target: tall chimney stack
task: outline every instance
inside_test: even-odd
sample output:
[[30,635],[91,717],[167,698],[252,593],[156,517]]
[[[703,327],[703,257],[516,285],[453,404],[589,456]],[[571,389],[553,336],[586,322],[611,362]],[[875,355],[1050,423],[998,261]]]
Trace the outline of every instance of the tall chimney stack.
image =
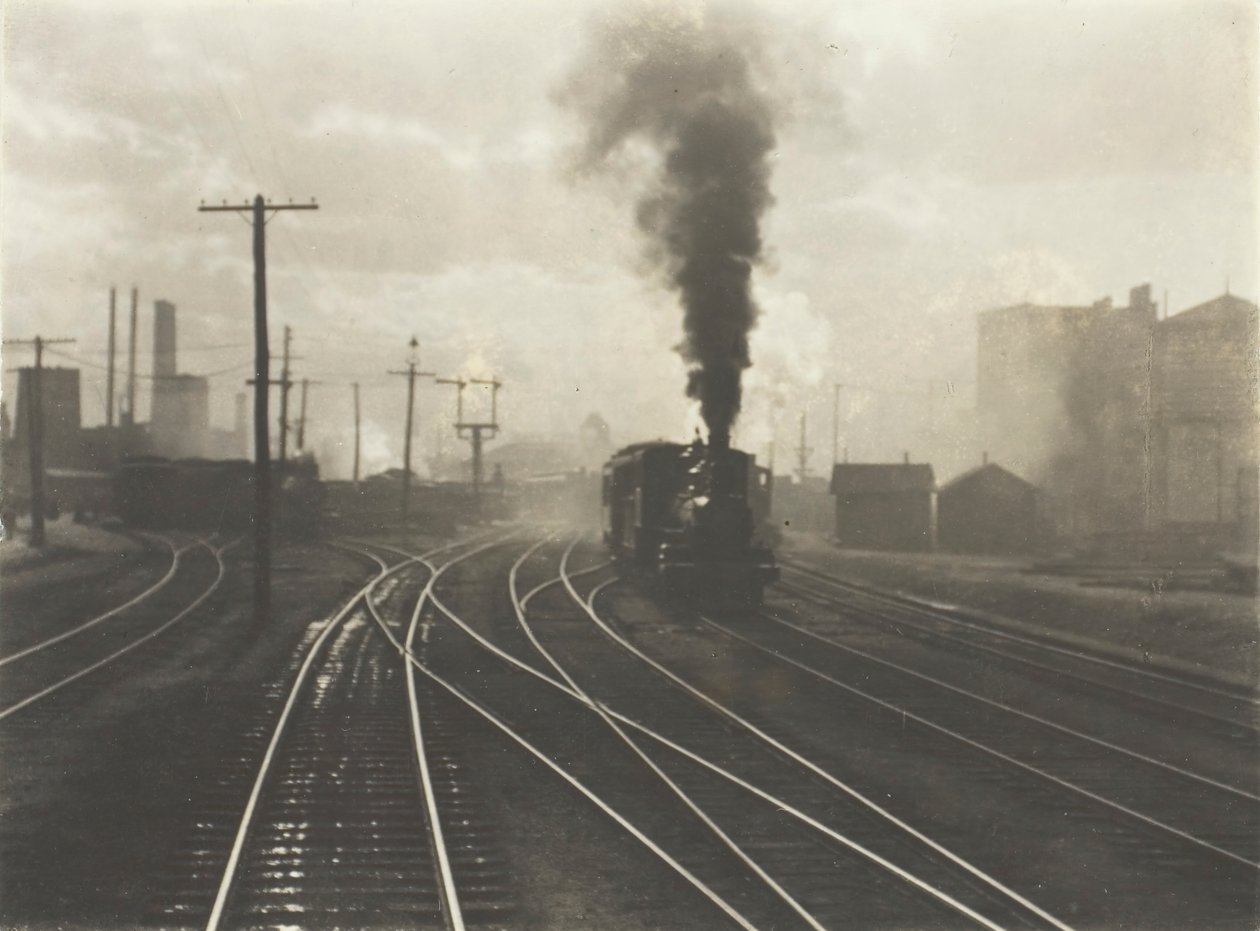
[[154,307],[154,328],[153,333],[154,345],[153,374],[155,379],[162,379],[174,377],[177,371],[176,348],[176,329],[175,304],[165,300],[156,300]]
[[903,464],[908,465],[910,464],[910,455],[908,451],[903,453]]

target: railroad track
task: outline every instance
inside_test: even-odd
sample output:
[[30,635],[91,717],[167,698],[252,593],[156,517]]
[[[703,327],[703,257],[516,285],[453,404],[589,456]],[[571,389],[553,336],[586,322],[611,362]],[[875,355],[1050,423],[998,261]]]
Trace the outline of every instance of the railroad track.
[[[500,865],[462,777],[459,760],[463,729],[440,719],[427,720],[421,733],[421,708],[431,714],[377,624],[402,611],[427,569],[422,558],[397,560],[393,566],[367,548],[359,550],[379,571],[334,614],[310,627],[282,686],[269,690],[271,720],[241,736],[239,755],[227,759],[184,850],[175,857],[152,909],[154,921],[209,928],[318,927],[392,928],[403,927],[464,928],[464,914],[491,920],[511,911],[504,884],[491,875]],[[458,893],[449,878],[453,862],[479,874]]]
[[[479,676],[461,678],[461,658],[438,653],[426,661],[402,644],[415,666],[554,769],[736,924],[745,927],[832,927],[853,923],[853,895],[867,895],[866,917],[903,924],[972,927],[1067,927],[1063,923],[906,826],[891,846],[887,837],[896,822],[832,782],[820,789],[817,770],[712,698],[683,690],[675,703],[663,701],[661,682],[649,659],[613,649],[590,621],[603,622],[574,586],[577,577],[601,572],[601,566],[570,573],[566,550],[557,572],[522,595],[520,578],[541,543],[523,552],[508,574],[515,624],[485,614],[472,622],[432,591],[446,569],[436,571],[426,591],[433,608],[502,664],[494,676],[485,671],[486,658],[462,659],[462,666],[476,665]],[[531,601],[556,594],[562,599],[543,616],[529,619]],[[598,648],[600,659],[573,655],[572,635],[581,630],[591,634],[578,652]],[[563,629],[564,646],[548,648],[539,630]],[[608,738],[592,747],[591,716],[596,716]],[[580,755],[564,737],[575,733],[585,736]],[[836,818],[837,793],[851,806]]]
[[1205,858],[1253,871],[1260,868],[1260,797],[1254,786],[1229,784],[1062,725],[804,629],[764,613],[756,618],[705,619],[710,626],[778,663],[803,672],[831,686],[839,699],[882,710],[891,724],[915,726],[933,738],[933,751],[961,758],[979,756],[1038,780],[1125,826],[1126,831],[1159,847],[1189,868]]
[[[1070,817],[1071,831],[1086,841],[1105,837],[1107,847],[1136,864],[1117,883],[1100,876],[1101,884],[1120,891],[1136,871],[1162,871],[1175,883],[1157,892],[1175,901],[1177,883],[1190,883],[1208,904],[1195,919],[1215,927],[1233,927],[1253,916],[1256,883],[1257,795],[1249,779],[1233,785],[1156,760],[990,702],[978,711],[976,698],[922,678],[912,708],[907,701],[872,702],[863,691],[894,678],[901,690],[893,696],[909,699],[903,672],[886,665],[850,663],[843,676],[821,677],[815,670],[831,653],[815,639],[797,645],[793,655],[780,643],[756,643],[771,626],[766,617],[744,618],[740,632],[755,641],[738,657],[728,643],[713,646],[729,658],[724,668],[749,670],[747,683],[769,682],[783,698],[800,694],[838,718],[867,722],[861,728],[882,727],[892,742],[914,750],[915,756],[963,775],[969,784],[1021,798],[1021,806]],[[656,661],[638,649],[612,619],[595,617],[594,601],[615,579],[600,583],[585,599],[596,624],[628,653],[637,654],[683,688],[705,673],[694,658],[689,663],[667,648],[655,650]],[[793,727],[789,711],[764,722],[747,713],[770,736],[779,728],[785,742],[794,737],[798,746],[816,745],[813,718]],[[636,639],[654,640],[657,627],[644,621],[631,626]],[[854,786],[873,798],[880,783],[859,777]],[[965,835],[951,835],[964,850],[976,842]],[[954,732],[929,718],[948,716]],[[674,628],[689,623],[687,614],[674,618]],[[726,683],[714,688],[710,680],[709,699],[721,692]],[[834,735],[823,743],[848,746]],[[835,758],[836,772],[851,761]],[[753,691],[741,686],[732,697]],[[842,692],[855,706],[837,700]],[[853,737],[859,747],[871,738]],[[907,780],[893,780],[905,791]],[[982,742],[999,740],[998,749]]]
[[[75,624],[58,633],[0,658],[3,675],[0,679],[0,721],[5,721],[54,696],[65,696],[85,687],[85,679],[163,634],[197,609],[219,588],[226,574],[225,553],[239,542],[240,538],[216,546],[207,539],[177,547],[168,541],[173,559],[165,575],[145,591],[116,607]],[[190,601],[185,590],[191,584],[196,592]]]
[[1048,679],[1074,682],[1161,718],[1171,715],[1200,724],[1206,723],[1229,735],[1250,741],[1260,730],[1260,697],[1255,690],[1200,676],[1141,666],[1053,638],[1015,632],[948,610],[841,580],[809,567],[786,562],[778,589],[837,612],[847,621],[860,625],[892,628],[901,636],[923,639],[973,654],[994,657]]

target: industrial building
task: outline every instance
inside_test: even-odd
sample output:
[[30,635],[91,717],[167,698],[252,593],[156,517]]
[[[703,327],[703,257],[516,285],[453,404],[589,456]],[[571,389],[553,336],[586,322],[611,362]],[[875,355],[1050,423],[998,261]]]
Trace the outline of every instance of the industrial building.
[[835,534],[838,545],[849,548],[903,551],[929,551],[935,546],[935,480],[932,465],[911,463],[907,460],[900,464],[841,463],[833,466],[829,492],[835,496]]
[[1208,549],[1248,543],[1244,528],[1255,525],[1254,497],[1244,485],[1260,459],[1257,431],[1257,305],[1227,294],[1161,321],[1148,284],[1131,289],[1127,307],[1113,307],[1108,299],[1089,306],[1038,306],[1026,304],[982,312],[978,322],[978,410],[982,443],[997,458],[1044,489],[1055,532],[1072,539],[1193,533]]
[[[43,416],[43,460],[45,468],[79,468],[81,457],[80,433],[82,425],[80,401],[80,371],[76,368],[43,366],[40,371],[39,383]],[[19,368],[15,418],[13,426],[13,450],[21,453],[16,463],[20,467],[29,447],[30,413],[35,370],[31,367]]]
[[980,466],[959,476],[940,488],[937,497],[937,542],[941,549],[957,552],[996,555],[1013,555],[1029,553],[1039,547],[1041,538],[1038,492],[1033,485],[997,464],[986,462]]
[[1257,306],[1233,296],[1225,295],[1164,320],[1155,329],[1151,387],[1153,429],[1152,520],[1157,524],[1198,526],[1235,524],[1249,520],[1242,507],[1256,497],[1247,484],[1257,465]]

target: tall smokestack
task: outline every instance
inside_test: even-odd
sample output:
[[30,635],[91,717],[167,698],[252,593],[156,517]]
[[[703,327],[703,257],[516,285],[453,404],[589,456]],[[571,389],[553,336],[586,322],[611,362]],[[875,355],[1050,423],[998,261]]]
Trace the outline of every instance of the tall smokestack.
[[175,305],[167,300],[156,300],[154,306],[153,352],[153,374],[155,379],[165,379],[174,377],[177,372],[176,348],[177,344]]
[[559,96],[587,122],[587,139],[580,168],[589,171],[607,168],[634,143],[645,142],[661,157],[659,171],[637,204],[636,220],[648,239],[647,255],[668,285],[678,292],[684,315],[684,337],[677,350],[689,366],[686,393],[699,402],[712,447],[725,448],[741,405],[741,372],[750,366],[749,336],[759,312],[751,293],[752,268],[762,259],[761,217],[771,203],[769,158],[775,143],[772,105],[753,77],[748,50],[707,13],[695,18],[680,16],[672,23],[657,14],[611,23]]

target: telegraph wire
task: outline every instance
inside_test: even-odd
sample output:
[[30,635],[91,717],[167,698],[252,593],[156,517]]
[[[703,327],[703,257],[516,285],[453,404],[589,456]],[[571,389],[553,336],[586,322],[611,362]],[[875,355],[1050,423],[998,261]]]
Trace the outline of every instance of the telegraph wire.
[[[92,362],[72,354],[63,351],[46,348],[47,353],[83,366],[103,371],[109,371],[107,366]],[[246,368],[252,364],[252,359],[225,368],[203,373],[179,373],[205,378],[212,378],[231,373]],[[148,381],[165,380],[161,377],[137,372],[134,377]]]

